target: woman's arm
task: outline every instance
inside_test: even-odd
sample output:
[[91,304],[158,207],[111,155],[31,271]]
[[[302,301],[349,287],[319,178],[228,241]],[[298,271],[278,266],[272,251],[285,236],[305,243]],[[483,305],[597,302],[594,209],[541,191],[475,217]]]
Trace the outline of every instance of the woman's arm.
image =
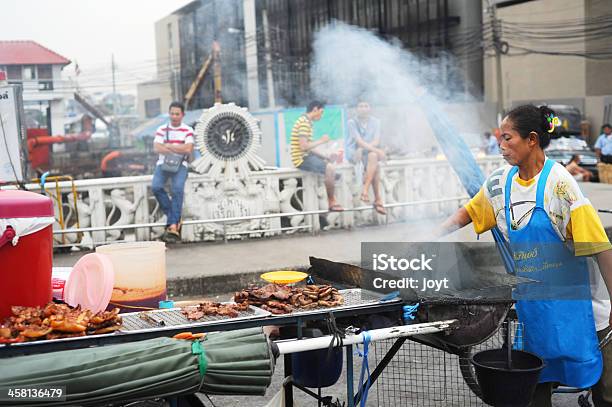
[[441,237],[451,233],[471,223],[472,221],[465,207],[461,207],[452,215],[443,222],[435,233],[435,237]]
[[[612,248],[604,251],[597,254],[596,258],[599,265],[600,272],[603,278],[607,288],[611,300],[612,302]],[[611,313],[609,322],[612,327],[612,311]]]

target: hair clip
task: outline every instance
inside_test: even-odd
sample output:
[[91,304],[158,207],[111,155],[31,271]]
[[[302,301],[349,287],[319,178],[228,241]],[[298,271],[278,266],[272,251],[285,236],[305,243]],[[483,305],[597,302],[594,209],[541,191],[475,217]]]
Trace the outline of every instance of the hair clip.
[[548,132],[551,133],[554,131],[555,127],[560,126],[561,124],[560,119],[552,114],[550,114],[546,116],[550,128],[549,128]]

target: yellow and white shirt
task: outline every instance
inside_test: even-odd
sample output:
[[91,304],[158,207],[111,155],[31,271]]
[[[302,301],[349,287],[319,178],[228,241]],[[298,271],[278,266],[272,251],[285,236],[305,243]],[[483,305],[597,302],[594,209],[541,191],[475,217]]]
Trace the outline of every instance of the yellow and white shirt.
[[[592,204],[582,193],[574,177],[559,163],[555,163],[547,180],[544,193],[544,207],[553,226],[562,241],[572,241],[576,256],[591,256],[612,248],[601,222]],[[507,240],[508,235],[505,211],[504,189],[508,175],[512,167],[508,165],[493,172],[488,178],[479,192],[465,206],[472,221],[476,233],[480,234],[498,226]],[[520,229],[527,225],[535,206],[537,186],[540,174],[527,181],[520,179],[517,172],[511,183],[511,223]],[[598,331],[607,327],[610,311],[610,300],[604,300],[608,295],[601,295],[604,284],[596,264],[593,260],[589,258],[589,267],[591,274],[591,288],[593,292],[593,308]]]
[[304,159],[309,153],[302,151],[299,142],[300,137],[305,137],[309,143],[312,141],[313,133],[313,122],[304,114],[298,118],[293,127],[291,133],[291,139],[290,143],[291,149],[291,159],[294,166],[299,167],[303,163]]

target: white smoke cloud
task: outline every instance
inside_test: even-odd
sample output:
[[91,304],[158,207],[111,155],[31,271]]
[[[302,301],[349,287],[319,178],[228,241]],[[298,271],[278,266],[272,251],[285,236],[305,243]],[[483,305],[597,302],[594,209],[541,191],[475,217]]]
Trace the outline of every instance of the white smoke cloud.
[[494,126],[494,112],[486,112],[490,117],[486,117],[482,104],[476,107],[476,101],[471,95],[453,90],[466,88],[463,83],[453,83],[449,87],[447,81],[440,79],[464,77],[456,73],[462,69],[447,53],[435,59],[422,59],[402,48],[399,41],[388,41],[380,38],[368,30],[335,21],[316,33],[313,45],[313,61],[311,71],[311,85],[315,96],[327,102],[352,105],[363,99],[371,103],[376,115],[383,120],[383,141],[404,153],[427,152],[437,145],[423,112],[415,105],[415,96],[421,86],[436,98],[457,129],[471,147],[477,147],[483,143],[482,134]]

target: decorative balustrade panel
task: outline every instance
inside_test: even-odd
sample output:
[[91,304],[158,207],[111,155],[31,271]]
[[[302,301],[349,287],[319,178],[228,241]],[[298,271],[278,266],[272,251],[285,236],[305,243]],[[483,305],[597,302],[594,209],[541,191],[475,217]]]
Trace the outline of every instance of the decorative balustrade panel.
[[[246,178],[225,179],[221,176],[214,179],[206,175],[190,174],[185,186],[183,221],[207,220],[203,223],[183,225],[181,236],[184,242],[263,238],[281,234],[290,234],[407,221],[448,215],[466,201],[466,194],[457,177],[445,160],[404,160],[387,162],[381,166],[381,192],[386,205],[401,204],[387,208],[388,216],[381,216],[360,200],[362,177],[351,165],[341,165],[337,171],[341,176],[335,185],[338,202],[347,209],[365,207],[361,210],[341,212],[308,213],[327,210],[327,197],[322,178],[294,169],[276,169],[253,172]],[[91,247],[114,241],[159,239],[164,229],[165,217],[151,191],[151,176],[139,176],[75,181],[76,200],[70,182],[47,183],[44,193],[53,198],[56,216],[55,230],[81,228],[93,228],[97,230],[54,234],[55,245],[68,247],[78,245]],[[488,157],[476,160],[487,175],[504,162],[498,157]],[[40,185],[30,184],[27,189],[41,193]],[[140,226],[161,222],[161,226]],[[285,216],[260,216],[285,213]],[[440,201],[426,204],[420,201]],[[222,222],[214,219],[229,219]]]

